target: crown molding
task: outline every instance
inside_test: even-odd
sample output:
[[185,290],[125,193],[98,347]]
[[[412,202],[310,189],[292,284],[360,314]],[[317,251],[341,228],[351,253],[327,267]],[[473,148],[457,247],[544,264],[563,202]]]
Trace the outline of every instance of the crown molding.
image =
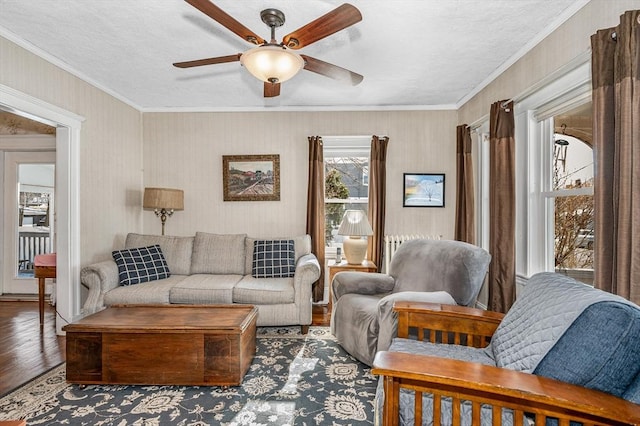
[[14,33],[2,26],[0,26],[0,36],[8,40],[22,48],[63,70],[73,75],[83,81],[115,98],[135,109],[141,112],[142,108],[127,98],[87,76],[71,66],[20,37]]

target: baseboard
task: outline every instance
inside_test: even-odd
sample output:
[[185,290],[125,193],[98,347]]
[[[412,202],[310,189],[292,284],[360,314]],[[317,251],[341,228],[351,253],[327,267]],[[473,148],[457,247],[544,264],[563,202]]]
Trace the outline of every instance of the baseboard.
[[[13,301],[11,302],[20,301],[38,301],[38,294],[2,294],[0,297],[0,301]],[[49,295],[45,295],[45,302],[49,303]]]

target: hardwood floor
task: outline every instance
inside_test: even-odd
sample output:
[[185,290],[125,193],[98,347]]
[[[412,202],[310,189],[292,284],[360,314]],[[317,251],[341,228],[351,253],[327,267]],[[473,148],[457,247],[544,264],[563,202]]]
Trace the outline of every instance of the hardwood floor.
[[[39,325],[38,303],[30,301],[0,301],[0,396],[1,396],[47,371],[65,360],[65,337],[55,335],[55,309],[46,303],[45,307],[45,324],[43,333],[40,332]],[[314,305],[312,325],[319,326],[329,326],[330,316],[326,305]]]
[[54,308],[45,303],[45,322],[42,334],[39,325],[38,301],[1,301],[0,306],[0,395],[4,395],[13,389],[47,371],[65,360],[65,343],[64,338],[55,334],[55,313]]
[[313,305],[312,314],[312,326],[329,326],[330,324],[331,315],[328,309],[328,305]]

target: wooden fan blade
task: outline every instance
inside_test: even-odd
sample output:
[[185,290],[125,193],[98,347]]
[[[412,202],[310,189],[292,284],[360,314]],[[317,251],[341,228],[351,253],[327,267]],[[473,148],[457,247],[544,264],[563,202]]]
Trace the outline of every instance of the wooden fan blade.
[[304,69],[354,86],[358,84],[363,80],[363,76],[351,71],[306,55],[301,55],[305,63]]
[[241,54],[235,54],[226,56],[209,58],[197,60],[182,62],[174,63],[173,65],[180,68],[187,68],[200,66],[231,62],[239,61]]
[[264,97],[275,97],[280,95],[280,90],[281,84],[279,83],[275,83],[265,82],[264,85]]
[[362,20],[362,16],[359,10],[355,7],[347,3],[345,3],[332,11],[311,22],[287,35],[283,39],[283,44],[289,48],[294,49],[299,49],[337,32],[354,24]]
[[232,17],[217,6],[212,3],[208,0],[184,0],[219,23],[248,42],[258,45],[262,44],[266,41]]

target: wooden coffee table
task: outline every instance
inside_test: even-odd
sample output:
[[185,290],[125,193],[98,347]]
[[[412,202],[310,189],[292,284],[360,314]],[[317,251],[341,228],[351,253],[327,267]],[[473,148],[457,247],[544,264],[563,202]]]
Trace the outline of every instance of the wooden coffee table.
[[66,333],[66,377],[68,382],[84,384],[152,384],[191,385],[239,385],[251,363],[256,351],[256,330],[257,308],[251,305],[129,305],[110,307],[62,328]]

